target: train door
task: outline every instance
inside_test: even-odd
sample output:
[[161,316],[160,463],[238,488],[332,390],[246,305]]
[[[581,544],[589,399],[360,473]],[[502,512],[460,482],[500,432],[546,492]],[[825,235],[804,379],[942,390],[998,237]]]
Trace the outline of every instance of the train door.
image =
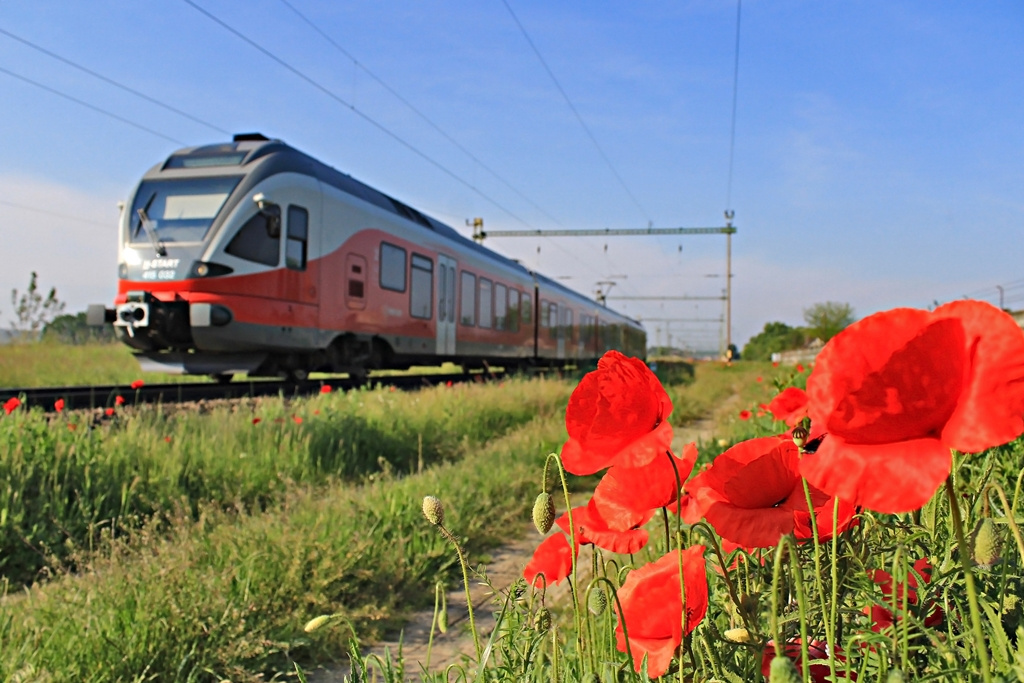
[[318,262],[320,241],[320,220],[322,197],[314,180],[312,186],[308,187],[303,184],[289,189],[286,201],[279,202],[283,223],[281,231],[284,270],[281,274],[281,297],[286,300],[314,306],[318,304],[320,283]]
[[436,353],[440,356],[454,356],[456,349],[456,302],[455,298],[456,268],[456,261],[447,255],[438,254],[437,295],[437,312]]

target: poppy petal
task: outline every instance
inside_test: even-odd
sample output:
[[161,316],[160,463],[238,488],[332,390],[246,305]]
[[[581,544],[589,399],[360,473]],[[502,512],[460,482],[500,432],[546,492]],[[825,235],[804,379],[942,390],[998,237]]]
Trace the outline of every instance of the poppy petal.
[[952,462],[950,450],[937,439],[923,439],[876,445],[850,444],[829,435],[814,454],[805,454],[801,462],[800,471],[810,484],[853,505],[885,513],[899,513],[918,509],[931,498],[950,471]]
[[951,447],[964,452],[976,452],[1011,441],[1024,432],[1024,334],[1011,317],[997,308],[986,303],[975,301],[958,301],[940,307],[933,313],[938,317],[955,317],[963,326],[966,337],[966,351],[969,363],[968,380],[956,410],[946,423],[941,439]]
[[[547,538],[539,545],[530,561],[524,569],[523,575],[529,585],[537,586],[557,584],[567,577],[572,571],[573,554],[566,536],[561,533],[555,533]],[[544,580],[538,577],[543,574]]]

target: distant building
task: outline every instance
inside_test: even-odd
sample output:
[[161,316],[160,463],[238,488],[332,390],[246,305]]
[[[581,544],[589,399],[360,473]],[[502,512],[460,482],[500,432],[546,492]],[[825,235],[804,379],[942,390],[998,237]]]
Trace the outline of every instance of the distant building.
[[770,358],[774,362],[790,365],[794,365],[798,363],[809,363],[813,361],[824,346],[823,341],[815,337],[802,348],[773,353]]

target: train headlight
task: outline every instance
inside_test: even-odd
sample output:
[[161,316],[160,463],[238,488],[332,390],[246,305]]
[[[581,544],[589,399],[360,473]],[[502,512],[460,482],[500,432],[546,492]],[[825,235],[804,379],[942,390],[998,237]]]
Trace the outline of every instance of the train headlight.
[[188,275],[189,278],[203,278],[227,275],[233,272],[232,268],[217,263],[196,261],[192,266]]

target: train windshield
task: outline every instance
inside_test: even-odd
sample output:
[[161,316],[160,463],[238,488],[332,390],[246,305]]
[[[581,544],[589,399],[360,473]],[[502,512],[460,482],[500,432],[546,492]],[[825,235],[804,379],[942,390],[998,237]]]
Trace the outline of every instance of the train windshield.
[[148,220],[148,225],[159,243],[199,242],[203,240],[213,221],[240,180],[241,176],[172,180],[144,181],[135,196],[130,215],[129,242],[148,242],[150,238],[140,216],[140,211]]

